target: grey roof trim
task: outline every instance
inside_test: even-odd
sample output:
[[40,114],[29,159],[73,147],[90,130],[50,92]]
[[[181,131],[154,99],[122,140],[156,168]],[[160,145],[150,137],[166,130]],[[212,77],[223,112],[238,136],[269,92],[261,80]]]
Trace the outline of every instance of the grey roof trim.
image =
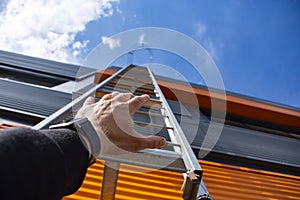
[[10,52],[8,52],[0,50],[0,64],[11,67],[15,68],[24,69],[36,72],[38,72],[51,75],[55,75],[61,77],[67,78],[71,80],[82,79],[92,75],[95,73],[96,69],[94,69],[86,67],[82,67],[78,65],[62,63],[60,62],[52,61],[40,58],[32,57]]
[[[216,152],[245,158],[249,158],[262,161],[296,167],[300,167],[300,154],[298,153],[300,150],[300,140],[292,138],[288,138],[283,136],[274,135],[258,131],[225,125],[221,134],[216,144],[212,150],[212,152]],[[196,149],[200,149],[205,135],[208,127],[208,123],[200,123],[200,128],[194,140],[191,145]],[[191,126],[191,124],[186,124],[186,126]],[[185,126],[183,123],[183,128]]]
[[0,110],[2,110],[8,112],[17,113],[23,115],[31,116],[37,118],[44,119],[48,116],[45,116],[29,112],[25,111],[19,110],[12,108],[0,106]]
[[39,87],[34,85],[28,84],[24,84],[19,82],[7,80],[0,79],[0,107],[5,108],[10,111],[17,111],[20,113],[26,113],[32,116],[48,116],[60,108],[68,103],[72,100],[72,95],[62,92],[57,91],[43,87]]

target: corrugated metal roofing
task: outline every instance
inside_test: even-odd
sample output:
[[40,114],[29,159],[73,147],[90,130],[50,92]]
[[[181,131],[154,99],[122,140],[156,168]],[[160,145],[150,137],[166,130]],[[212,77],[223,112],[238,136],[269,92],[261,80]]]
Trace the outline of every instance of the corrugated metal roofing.
[[[249,129],[225,125],[219,138],[216,144],[213,149],[215,152],[234,155],[242,157],[255,159],[273,163],[291,166],[300,167],[300,140],[298,139],[275,135]],[[200,123],[200,127],[205,134],[207,129],[209,124],[204,123]],[[199,147],[199,143],[197,146]]]
[[24,69],[37,72],[54,75],[70,79],[71,80],[75,80],[76,78],[80,78],[80,79],[92,73],[94,73],[95,69],[90,68],[86,67],[82,67],[78,65],[69,64],[58,62],[48,60],[39,58],[32,57],[14,53],[4,51],[0,50],[0,64],[2,64],[16,68]]
[[38,117],[39,118],[43,118],[47,117],[68,103],[72,100],[72,95],[70,94],[57,91],[41,87],[37,87],[32,85],[19,83],[14,81],[0,79],[0,105],[1,109],[15,110],[16,112],[25,113],[29,115]]
[[[210,194],[214,200],[255,200],[263,200],[267,199],[271,200],[294,199],[300,199],[300,177],[252,169],[221,164],[213,162],[203,161],[199,161],[204,171],[203,179]],[[182,174],[178,173],[161,170],[156,170],[146,173],[138,174],[133,172],[141,170],[141,168],[136,166],[122,165],[120,170],[116,194],[116,199],[147,199],[151,200],[172,199],[182,199],[182,192],[180,189],[183,182],[183,178]],[[94,200],[99,199],[102,177],[103,166],[102,162],[98,161],[89,168],[85,179],[80,189],[74,194],[63,198],[63,200],[80,200],[85,199]],[[124,172],[125,167],[127,171]]]

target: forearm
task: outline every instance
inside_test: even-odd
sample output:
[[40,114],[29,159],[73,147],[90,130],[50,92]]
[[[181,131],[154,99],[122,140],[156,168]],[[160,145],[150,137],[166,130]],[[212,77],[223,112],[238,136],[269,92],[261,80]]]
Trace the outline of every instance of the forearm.
[[77,133],[68,129],[55,129],[53,130],[43,130],[42,133],[46,135],[52,139],[56,144],[59,148],[63,156],[64,160],[65,176],[65,180],[64,195],[73,193],[78,190],[85,176],[89,163],[89,154],[87,150],[82,143]]
[[74,192],[78,189],[85,175],[88,164],[88,153],[82,144],[78,136],[75,132],[66,129],[54,130],[46,130],[40,131],[24,128],[12,128],[0,132],[0,182],[0,199],[16,199],[20,197],[23,199],[59,199],[63,196]]

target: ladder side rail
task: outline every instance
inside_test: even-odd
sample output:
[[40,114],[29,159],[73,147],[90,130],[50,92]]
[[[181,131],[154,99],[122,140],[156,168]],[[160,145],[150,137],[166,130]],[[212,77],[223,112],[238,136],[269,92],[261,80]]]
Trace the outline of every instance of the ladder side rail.
[[109,161],[105,161],[105,163],[103,171],[101,188],[100,195],[100,199],[107,200],[114,200],[115,198],[116,191],[120,165],[120,162]]
[[35,130],[41,129],[48,128],[51,124],[56,123],[60,120],[62,120],[65,116],[66,118],[67,113],[70,113],[74,105],[75,106],[76,106],[82,103],[85,99],[94,94],[98,89],[102,87],[127,69],[127,67],[121,69],[108,78],[103,81],[99,84],[95,86],[86,92],[60,109],[55,112],[45,119],[40,122],[34,126],[33,125],[33,129],[37,129]]
[[185,177],[185,182],[183,186],[184,193],[183,194],[183,200],[192,200],[197,198],[198,188],[199,190],[199,184],[201,180],[202,176],[202,170],[194,153],[189,143],[184,134],[184,133],[176,119],[167,101],[159,87],[153,74],[149,68],[147,67],[150,76],[153,84],[156,89],[156,91],[159,96],[161,101],[165,108],[166,109],[161,109],[162,113],[169,116],[169,120],[165,120],[167,125],[171,125],[174,129],[168,131],[172,142],[180,144],[181,148],[174,147],[174,151],[180,153],[180,152],[187,171],[184,173],[188,176]]
[[149,68],[147,67],[149,73],[152,80],[154,86],[155,86],[156,90],[159,95],[160,99],[165,107],[166,116],[167,115],[168,115],[170,119],[169,121],[174,128],[174,135],[173,139],[176,140],[171,142],[177,143],[181,145],[181,152],[178,149],[178,153],[182,153],[182,157],[186,166],[187,170],[192,171],[193,171],[200,177],[198,177],[200,180],[202,173],[202,169],[188,141],[185,136],[183,131],[177,121],[168,103],[158,85],[153,74]]

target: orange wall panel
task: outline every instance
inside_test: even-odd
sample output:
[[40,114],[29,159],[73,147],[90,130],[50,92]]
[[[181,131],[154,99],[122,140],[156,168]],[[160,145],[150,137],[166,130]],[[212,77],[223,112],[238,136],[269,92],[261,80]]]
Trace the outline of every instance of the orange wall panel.
[[[182,192],[180,189],[183,183],[183,176],[181,173],[169,172],[169,171],[149,169],[136,166],[121,164],[117,185],[116,194],[116,199],[132,200],[136,199],[167,200],[181,200]],[[80,189],[74,194],[63,198],[63,200],[79,200],[91,199],[95,200],[100,198],[100,194],[102,178],[103,168],[103,161],[96,160],[98,161],[91,166],[88,170],[86,177]],[[136,173],[142,170],[145,169],[150,172]]]
[[216,200],[267,200],[265,199],[274,200],[287,200],[291,199],[296,200],[296,199],[300,200],[300,177],[283,174],[251,169],[243,167],[239,167],[204,161],[199,161],[204,171],[203,179],[209,191],[211,196]]
[[[277,173],[241,167],[231,166],[213,162],[203,161],[199,161],[204,171],[203,179],[210,194],[214,200],[272,200],[300,200],[300,177]],[[183,177],[181,173],[172,172],[161,170],[155,170],[145,173],[133,173],[136,171],[140,171],[141,167],[126,165],[121,165],[117,186],[116,199],[133,200],[150,199],[148,200],[178,199],[182,199],[182,192],[180,189],[183,182]],[[93,166],[89,168],[86,178],[82,186],[77,193],[64,198],[64,200],[82,200],[89,199],[98,200],[100,196],[100,191],[102,178],[103,162],[97,161]]]

